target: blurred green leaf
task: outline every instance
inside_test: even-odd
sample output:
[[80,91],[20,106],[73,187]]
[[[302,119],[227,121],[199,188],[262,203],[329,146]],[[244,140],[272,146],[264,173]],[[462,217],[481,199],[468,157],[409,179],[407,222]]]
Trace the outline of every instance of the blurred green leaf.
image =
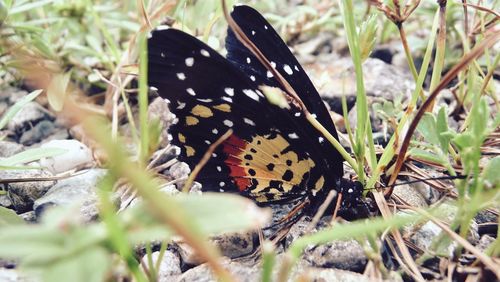
[[37,271],[45,281],[68,281],[67,275],[71,272],[71,281],[102,281],[110,266],[111,254],[105,250],[105,242],[106,234],[101,224],[94,224],[84,225],[80,223],[71,208],[55,208],[46,212],[40,224],[34,225],[15,225],[3,226],[0,230],[0,257],[15,259],[20,259],[20,267],[28,271]]
[[438,113],[436,123],[436,127],[437,133],[440,143],[441,149],[443,153],[447,152],[450,141],[453,136],[453,132],[449,131],[448,122],[448,118],[445,107],[441,107]]
[[28,3],[16,6],[14,6],[10,9],[9,13],[11,16],[17,14],[29,11],[34,9],[39,8],[52,3],[55,0],[41,0],[37,1],[29,2]]
[[426,160],[434,163],[443,164],[444,160],[440,158],[437,154],[418,148],[413,148],[410,150],[410,154],[415,157],[419,159]]
[[[211,235],[249,230],[264,226],[270,218],[270,210],[259,208],[250,200],[237,195],[221,193],[203,193],[203,195],[183,194],[178,194],[168,198],[173,201],[182,206],[187,217],[193,224],[199,227],[203,234],[207,235]],[[172,233],[161,223],[145,212],[145,208],[142,202],[135,207],[125,212],[128,224],[133,225],[137,228],[138,226],[147,227],[140,232],[133,234],[134,242],[139,238],[147,238],[157,240],[160,238],[152,238],[151,235],[167,236]],[[133,224],[141,222],[139,226]]]
[[497,156],[490,160],[486,166],[483,171],[483,176],[484,178],[488,183],[490,186],[498,188],[500,185],[500,156]]
[[259,208],[252,201],[241,196],[223,193],[205,193],[202,195],[190,195],[180,194],[173,198],[178,202],[180,206],[184,207],[190,219],[194,221],[206,234],[212,234],[232,232],[254,229],[264,226],[270,218],[270,210]]
[[0,0],[0,26],[2,26],[4,22],[4,21],[8,15],[8,11],[7,7],[4,2],[3,0]]
[[70,79],[71,73],[67,72],[62,74],[55,74],[52,78],[47,90],[47,95],[49,103],[55,111],[61,111],[64,105],[68,91],[68,87]]
[[13,210],[0,206],[0,228],[4,228],[4,226],[9,225],[20,225],[25,224],[25,222],[23,218],[16,214]]
[[37,35],[33,35],[32,38],[32,43],[35,48],[46,58],[55,58],[56,56],[55,54],[45,40],[41,38],[41,37]]
[[439,137],[437,133],[436,122],[432,113],[425,113],[418,125],[417,130],[423,135],[425,140],[431,144],[436,145],[440,145],[440,142]]
[[80,282],[98,282],[105,281],[105,278],[111,264],[112,258],[110,254],[102,247],[98,246],[94,246],[90,248],[86,248],[74,253],[70,256],[61,258],[49,265],[41,268],[43,280],[49,282],[64,282],[68,281],[68,274],[71,274],[71,281]]
[[42,90],[35,90],[18,101],[12,106],[8,109],[8,111],[4,114],[0,120],[0,130],[4,128],[11,119],[29,102],[33,100],[44,91]]
[[481,97],[480,101],[474,104],[470,114],[471,120],[471,127],[473,132],[476,137],[482,139],[485,134],[487,130],[487,125],[489,118],[489,107],[484,97]]
[[15,165],[27,163],[38,160],[45,157],[51,157],[63,154],[67,152],[67,149],[57,148],[34,148],[32,149],[28,149],[22,152],[16,154],[8,158],[0,159],[0,166],[15,166]]

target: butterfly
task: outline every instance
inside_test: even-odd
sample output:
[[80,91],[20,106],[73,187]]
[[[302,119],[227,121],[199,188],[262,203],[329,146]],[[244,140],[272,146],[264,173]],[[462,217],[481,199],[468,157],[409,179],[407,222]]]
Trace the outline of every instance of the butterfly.
[[[211,145],[218,141],[230,129],[232,134],[215,148],[209,160],[199,173],[195,181],[201,182],[203,191],[227,192],[236,193],[254,200],[260,205],[273,204],[307,199],[313,203],[320,203],[330,191],[334,190],[346,196],[342,206],[346,208],[361,195],[362,187],[343,179],[343,159],[337,150],[308,122],[300,108],[291,102],[287,107],[281,107],[269,101],[262,87],[281,87],[272,73],[237,38],[234,32],[229,28],[225,43],[227,54],[226,59],[204,43],[192,36],[179,30],[162,26],[152,31],[148,43],[148,83],[163,98],[168,99],[170,109],[177,119],[168,131],[172,137],[171,143],[180,148],[179,160],[188,164],[192,170],[200,161]],[[309,111],[334,137],[338,139],[335,126],[328,111],[308,76],[290,50],[273,28],[260,13],[248,6],[236,6],[230,15],[246,35],[295,91]]]

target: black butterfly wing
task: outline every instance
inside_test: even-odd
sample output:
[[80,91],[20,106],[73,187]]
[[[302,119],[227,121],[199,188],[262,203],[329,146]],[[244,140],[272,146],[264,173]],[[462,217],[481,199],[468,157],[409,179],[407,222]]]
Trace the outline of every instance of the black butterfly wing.
[[156,88],[159,95],[170,101],[170,110],[177,116],[177,121],[169,130],[173,144],[181,148],[179,159],[189,165],[192,170],[199,162],[211,144],[218,140],[229,128],[235,132],[217,148],[198,176],[197,181],[201,182],[204,190],[228,192],[236,192],[264,203],[303,197],[313,190],[320,190],[323,186],[334,187],[336,178],[332,178],[322,157],[322,151],[316,144],[316,137],[309,136],[306,129],[311,126],[302,116],[293,114],[298,110],[282,109],[268,102],[264,96],[258,89],[258,85],[237,67],[202,42],[183,32],[174,29],[154,30],[148,42],[148,81],[150,86]]
[[[230,15],[248,37],[287,81],[299,96],[311,113],[315,115],[318,121],[337,139],[338,138],[336,130],[328,111],[311,81],[297,60],[278,34],[262,15],[252,8],[247,6],[236,6]],[[257,59],[235,36],[234,32],[228,28],[228,34],[226,39],[227,59],[237,66],[258,84],[265,84],[270,86],[279,87],[277,82],[272,75]],[[328,142],[319,142],[333,174],[340,178],[343,174],[343,167],[342,163],[343,159],[338,151]],[[309,133],[313,135],[318,135],[314,128]],[[322,137],[318,139],[325,141]]]

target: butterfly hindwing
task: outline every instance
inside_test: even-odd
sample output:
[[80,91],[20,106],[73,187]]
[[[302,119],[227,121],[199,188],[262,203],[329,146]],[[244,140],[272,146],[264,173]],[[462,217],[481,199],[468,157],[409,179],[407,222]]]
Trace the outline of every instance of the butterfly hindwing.
[[183,32],[174,29],[154,30],[148,42],[149,65],[148,69],[149,85],[157,89],[159,96],[170,100],[170,110],[177,116],[177,121],[169,130],[173,144],[181,148],[179,160],[186,162],[192,170],[199,162],[210,146],[231,128],[234,133],[217,148],[196,179],[203,184],[203,190],[231,192],[236,192],[264,203],[303,197],[308,193],[308,189],[320,189],[327,182],[334,185],[323,162],[321,149],[314,143],[316,139],[308,135],[309,124],[303,117],[294,115],[298,109],[282,109],[268,102],[254,81],[238,68],[202,42]]
[[[304,103],[310,112],[315,115],[317,119],[334,137],[338,139],[336,130],[328,111],[311,81],[297,60],[272,26],[266,21],[262,15],[252,8],[244,5],[235,7],[231,14],[232,17],[245,34],[264,55],[275,69],[286,79]],[[235,36],[234,32],[228,28],[228,35],[226,39],[227,58],[244,72],[254,81],[258,84],[263,84],[278,87],[277,81],[273,78],[271,74],[257,59]],[[343,174],[342,158],[338,151],[331,146],[328,142],[319,142],[327,160],[329,160],[328,164],[333,174],[340,178]],[[318,134],[312,127],[308,134],[312,135],[318,135],[318,139],[324,141],[323,137]]]

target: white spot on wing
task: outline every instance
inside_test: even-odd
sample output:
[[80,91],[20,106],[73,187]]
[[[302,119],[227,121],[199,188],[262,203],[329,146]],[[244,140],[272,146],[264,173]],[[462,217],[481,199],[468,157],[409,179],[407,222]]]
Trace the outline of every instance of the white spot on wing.
[[214,100],[207,98],[209,99],[197,99],[198,101],[208,103],[212,102]]
[[160,55],[162,58],[165,58],[165,56],[164,52],[161,52]]
[[180,109],[179,110],[183,109],[186,105],[186,103],[178,102],[178,105],[176,109]]
[[251,119],[245,118],[244,117],[244,122],[252,126],[255,126],[255,124]]
[[205,49],[201,49],[200,51],[201,55],[202,55],[206,57],[210,57],[210,53],[206,50]]
[[270,62],[270,63],[273,68],[276,68],[276,63],[273,61]]
[[292,139],[298,139],[299,137],[295,132],[294,133],[288,134],[288,137]]
[[269,71],[267,71],[266,75],[268,78],[272,78],[273,76],[273,74]]
[[193,96],[197,95],[196,94],[195,91],[191,88],[187,88],[186,90],[188,94],[192,95]]
[[215,128],[213,129],[212,130],[213,135],[214,134],[218,134],[218,130]]
[[301,112],[297,112],[293,115],[296,117],[300,117],[301,116]]
[[222,101],[223,100],[227,102],[232,103],[233,102],[232,98],[228,97],[224,97],[226,96],[222,97]]
[[256,81],[256,79],[254,75],[251,75],[250,78],[252,81]]
[[250,57],[246,57],[246,61],[248,65],[249,63],[250,65],[251,61]]
[[255,35],[256,33],[253,29],[251,32],[252,35]]
[[220,187],[224,187],[225,185],[225,183],[224,182],[220,182],[219,185]]
[[283,68],[285,72],[289,75],[292,75],[293,73],[293,71],[289,65],[285,64]]
[[221,166],[217,166],[217,171],[221,172],[222,170]]
[[234,90],[235,89],[231,88],[228,87],[224,89],[225,93],[230,96],[234,96]]
[[232,127],[233,126],[233,122],[229,120],[225,119],[227,120],[222,121],[224,122],[222,123],[228,127]]
[[177,73],[177,76],[179,80],[185,80],[186,78],[185,74],[183,73]]
[[192,67],[194,63],[194,59],[193,57],[189,57],[185,59],[185,62],[186,66],[191,67]]
[[212,143],[208,140],[205,140],[205,143],[209,145]]
[[316,119],[317,117],[317,115],[313,113],[312,112],[311,116]]
[[297,65],[294,65],[294,69],[297,71],[299,71],[299,69]]
[[158,88],[157,88],[153,86],[151,86],[150,89],[152,91],[158,91]]
[[324,142],[324,138],[320,136],[318,139],[320,143],[323,143]]
[[266,26],[265,24],[264,27],[267,31],[268,27],[267,24]]
[[244,88],[243,93],[246,95],[250,98],[256,101],[259,101],[259,97],[257,93],[254,91],[250,89],[245,89]]
[[217,154],[216,153],[212,153],[212,157],[215,157],[213,158],[217,157]]
[[161,31],[162,30],[167,30],[171,28],[167,25],[160,25],[158,26],[157,26],[155,30]]

